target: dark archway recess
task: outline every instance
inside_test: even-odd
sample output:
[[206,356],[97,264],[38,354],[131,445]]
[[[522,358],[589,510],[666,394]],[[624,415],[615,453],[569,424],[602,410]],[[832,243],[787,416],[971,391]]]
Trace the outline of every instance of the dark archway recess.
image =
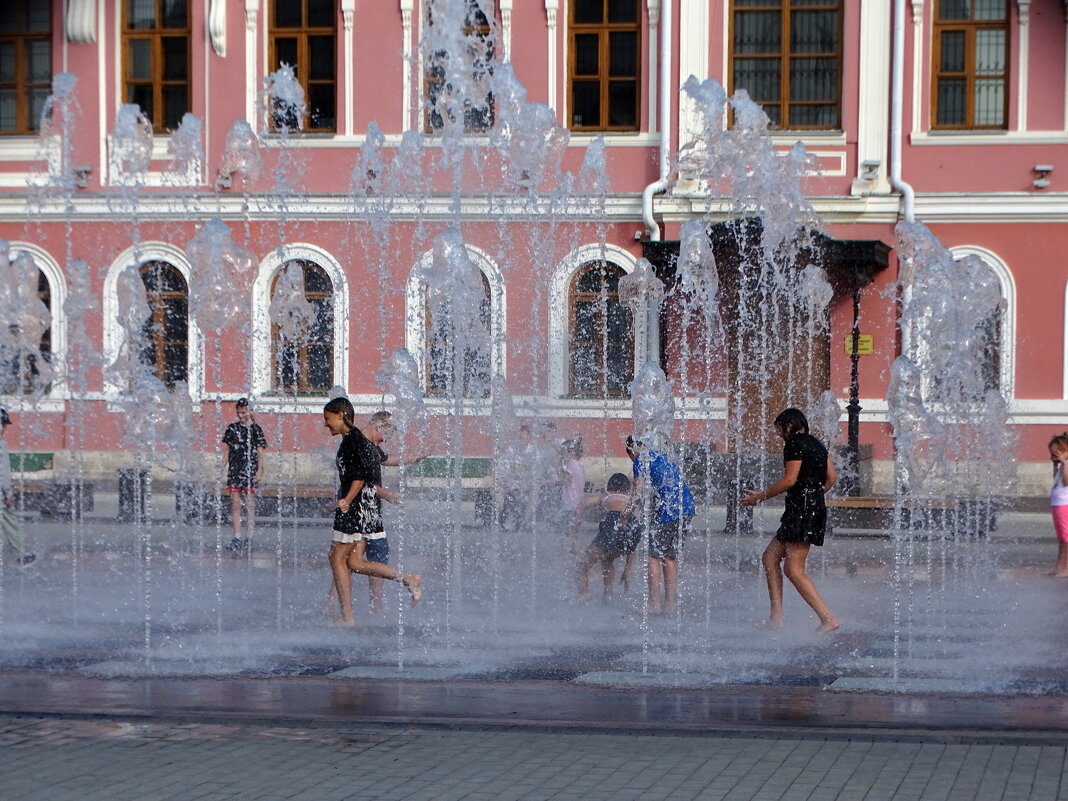
[[[859,312],[862,289],[874,280],[875,275],[889,265],[890,246],[878,240],[839,240],[818,232],[811,232],[808,243],[793,254],[792,259],[798,271],[811,262],[824,268],[837,299],[850,298],[853,309],[850,397],[847,407],[848,431],[847,457],[849,467],[840,490],[847,494],[858,494],[859,418],[860,413],[858,368]],[[709,226],[708,232],[716,260],[720,284],[720,313],[727,342],[728,387],[739,386],[733,378],[744,367],[738,363],[738,354],[745,352],[744,334],[737,324],[743,304],[757,303],[758,295],[747,290],[747,280],[741,268],[752,260],[760,246],[763,226],[757,217],[722,222]],[[677,282],[677,261],[680,250],[680,241],[643,241],[643,256],[651,262],[657,275],[669,293]],[[821,353],[811,366],[814,381],[824,386],[812,388],[821,391],[829,387],[830,338],[821,345]],[[742,436],[751,442],[763,441],[766,435],[766,421],[744,420],[741,427]],[[668,312],[665,306],[660,313],[660,363],[666,371],[668,364]]]

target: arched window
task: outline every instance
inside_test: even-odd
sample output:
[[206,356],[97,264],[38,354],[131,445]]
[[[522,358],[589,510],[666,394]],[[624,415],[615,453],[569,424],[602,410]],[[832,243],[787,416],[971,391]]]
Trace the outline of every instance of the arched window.
[[485,275],[479,272],[484,295],[465,312],[458,308],[452,297],[444,297],[435,304],[427,303],[425,309],[425,390],[428,395],[440,396],[451,395],[467,398],[488,397],[490,393],[492,369],[491,298],[490,284]]
[[[282,269],[300,269],[302,273],[305,299],[310,306],[310,313],[306,324],[296,332],[287,332],[276,321],[271,324],[271,389],[292,394],[306,394],[326,392],[334,383],[334,294],[331,280],[323,268],[311,261],[297,259],[287,261]],[[273,303],[281,271],[274,275],[271,286],[271,298]]]
[[142,339],[139,357],[141,362],[154,368],[156,376],[168,389],[173,389],[177,382],[188,382],[189,345],[188,286],[184,277],[176,267],[166,262],[153,260],[143,263],[139,268],[151,313],[142,328]]
[[[52,328],[50,324],[41,335],[39,342],[35,343],[37,352],[21,353],[12,356],[8,368],[3,371],[0,387],[0,394],[8,395],[31,394],[41,389],[41,366],[37,360],[41,359],[50,364],[52,360]],[[52,309],[51,292],[48,280],[44,272],[38,268],[37,294],[41,301],[51,314]],[[9,330],[17,342],[20,338],[19,321],[9,323]],[[45,390],[51,389],[49,383]]]
[[626,397],[634,372],[634,327],[630,309],[620,302],[618,292],[619,279],[626,273],[621,267],[609,262],[595,261],[584,264],[572,279],[568,294],[569,323],[568,328],[569,356],[568,393],[576,397]]

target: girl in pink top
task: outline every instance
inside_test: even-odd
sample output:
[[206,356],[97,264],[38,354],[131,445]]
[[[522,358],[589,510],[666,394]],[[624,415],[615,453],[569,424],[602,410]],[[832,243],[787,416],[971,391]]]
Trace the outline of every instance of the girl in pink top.
[[1053,469],[1053,484],[1050,497],[1052,517],[1058,540],[1058,556],[1056,568],[1051,575],[1061,578],[1068,578],[1068,487],[1065,482],[1065,465],[1068,460],[1068,432],[1053,436],[1048,445]]

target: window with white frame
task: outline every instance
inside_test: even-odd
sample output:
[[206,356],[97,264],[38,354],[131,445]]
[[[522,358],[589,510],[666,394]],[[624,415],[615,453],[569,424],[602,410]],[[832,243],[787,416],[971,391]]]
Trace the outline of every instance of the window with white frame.
[[277,71],[284,64],[293,68],[296,79],[304,90],[306,105],[305,120],[287,119],[278,110],[272,116],[272,125],[278,128],[285,127],[292,131],[300,130],[313,133],[327,133],[337,131],[337,29],[338,13],[335,0],[271,0],[269,7],[269,60],[271,72]]
[[462,123],[464,133],[485,133],[494,124],[494,100],[490,85],[496,58],[496,46],[486,0],[462,0],[463,18],[459,20],[446,19],[443,13],[456,4],[430,0],[426,8],[426,61],[424,65],[425,131],[431,134]]
[[49,0],[6,0],[0,4],[0,135],[32,134],[37,132],[45,101],[51,90],[52,67],[51,48],[51,27],[52,5]]
[[152,368],[157,378],[169,389],[173,389],[177,383],[188,382],[189,344],[189,288],[184,276],[175,266],[164,261],[153,260],[143,263],[139,268],[139,273],[144,284],[150,315],[142,327],[138,356],[141,363]]
[[631,310],[619,298],[619,280],[626,272],[618,265],[605,261],[594,261],[583,265],[571,280],[568,294],[569,350],[568,395],[575,397],[627,397],[629,384],[634,378],[634,328]]
[[276,311],[271,327],[271,390],[296,395],[324,393],[334,384],[334,289],[328,273],[315,262],[305,259],[295,259],[285,263],[272,281],[271,294],[272,308],[277,310],[280,290],[279,285],[284,273],[291,271],[299,271],[295,286],[303,291],[303,299],[298,302],[303,308],[301,324],[291,327],[278,323]]
[[[15,254],[12,261],[15,272],[24,272],[28,277],[23,278],[29,285],[24,288],[28,295],[36,294],[39,303],[35,311],[24,304],[25,317],[8,323],[5,337],[0,338],[5,365],[0,374],[0,394],[12,396],[36,394],[49,391],[51,387],[53,352],[52,347],[52,296],[50,284],[43,270],[35,266],[32,256],[24,252]],[[26,269],[20,269],[20,261]]]
[[1008,106],[1006,99],[1008,80],[1008,0],[936,0],[934,13],[931,128],[952,130],[1005,129],[1008,123]]

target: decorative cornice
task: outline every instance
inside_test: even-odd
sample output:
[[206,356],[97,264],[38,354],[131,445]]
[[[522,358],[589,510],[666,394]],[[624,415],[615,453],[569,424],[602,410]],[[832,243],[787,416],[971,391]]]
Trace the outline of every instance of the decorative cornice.
[[559,6],[559,0],[545,0],[545,6],[547,21],[550,29],[555,29],[557,25],[557,14]]
[[246,29],[250,32],[256,31],[257,19],[259,7],[259,0],[245,0],[245,13]]
[[924,0],[911,0],[911,5],[914,25],[917,25],[921,24],[923,20]]
[[659,25],[660,4],[660,0],[647,0],[647,5],[648,23],[651,28],[655,28]]
[[355,0],[341,0],[341,9],[343,17],[343,23],[346,32],[351,32],[354,24]]
[[406,33],[410,32],[412,27],[412,17],[414,6],[414,0],[400,0],[400,9],[402,17],[402,24],[403,28]]
[[1019,24],[1022,27],[1026,27],[1029,23],[1031,0],[1017,0]]
[[508,63],[511,59],[511,36],[512,20],[513,0],[500,0],[499,6],[501,11],[502,29],[502,36],[504,43],[504,60]]
[[97,5],[95,0],[68,0],[65,22],[67,37],[70,42],[80,44],[89,44],[96,42]]
[[207,28],[212,47],[216,54],[221,57],[226,57],[226,30],[227,24],[225,0],[211,0],[207,21]]

